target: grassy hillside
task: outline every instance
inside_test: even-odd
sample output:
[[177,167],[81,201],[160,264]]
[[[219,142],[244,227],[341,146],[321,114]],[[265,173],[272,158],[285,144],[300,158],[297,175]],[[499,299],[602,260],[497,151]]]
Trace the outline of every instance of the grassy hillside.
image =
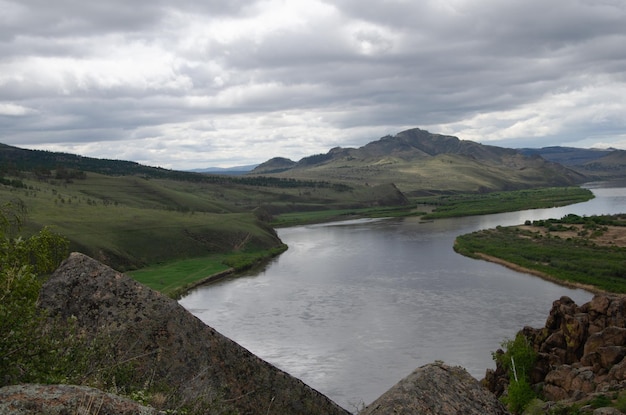
[[189,183],[166,180],[149,180],[131,176],[118,177],[87,173],[84,179],[70,181],[56,180],[39,180],[27,174],[15,180],[21,187],[0,185],[0,202],[19,199],[25,204],[28,212],[25,230],[33,232],[46,225],[70,239],[72,248],[123,270],[139,267],[148,264],[182,258],[237,251],[252,252],[274,248],[281,244],[274,231],[253,213],[236,207],[220,198],[215,197],[211,189]]
[[[0,178],[0,203],[17,199],[26,205],[28,216],[25,226],[27,231],[34,232],[48,225],[71,240],[71,249],[85,253],[120,270],[127,270],[172,260],[227,253],[248,253],[255,259],[259,252],[272,252],[282,244],[269,224],[274,214],[287,212],[403,205],[409,202],[393,185],[369,186],[351,186],[321,181],[301,181],[289,179],[245,177],[239,178],[172,172],[172,178],[152,177],[146,174],[109,175],[60,167],[51,171],[31,165],[32,171],[12,171]],[[164,172],[157,170],[159,177]]]

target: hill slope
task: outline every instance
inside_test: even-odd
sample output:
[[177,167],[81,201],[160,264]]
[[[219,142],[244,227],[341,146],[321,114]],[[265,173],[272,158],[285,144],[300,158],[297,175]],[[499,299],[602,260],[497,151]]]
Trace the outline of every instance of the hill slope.
[[586,178],[582,174],[537,156],[527,156],[516,150],[481,144],[451,136],[434,134],[418,129],[410,129],[393,136],[387,136],[359,148],[333,148],[328,153],[306,157],[297,162],[282,161],[281,168],[276,169],[276,159],[263,163],[249,174],[302,179],[311,178],[348,183],[366,183],[370,184],[393,183],[407,195],[461,191],[482,191],[507,190],[534,187],[571,185],[582,183]]
[[225,253],[256,253],[281,247],[282,243],[266,221],[276,212],[407,204],[406,198],[392,184],[369,189],[361,184],[350,186],[317,180],[296,180],[277,178],[212,175],[162,169],[125,161],[96,159],[63,153],[27,150],[0,144],[0,206],[12,201],[25,205],[28,213],[24,224],[26,233],[33,233],[47,225],[70,240],[72,249],[86,254],[118,269],[125,270],[179,259]]

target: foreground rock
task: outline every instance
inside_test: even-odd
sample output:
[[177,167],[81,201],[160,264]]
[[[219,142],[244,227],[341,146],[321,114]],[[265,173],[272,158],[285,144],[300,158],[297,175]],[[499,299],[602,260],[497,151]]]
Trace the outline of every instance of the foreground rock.
[[[626,297],[617,295],[598,294],[589,302],[579,307],[568,297],[563,297],[554,302],[545,326],[540,329],[525,327],[522,332],[539,355],[531,376],[531,383],[542,391],[543,397],[550,401],[583,401],[596,394],[602,394],[626,389],[626,301]],[[499,365],[495,371],[488,370],[485,381],[489,389],[499,396],[506,390],[509,376]]]
[[97,389],[82,386],[64,385],[13,385],[0,388],[0,414],[23,415],[46,415],[79,414],[118,415],[157,415],[157,410],[143,406],[134,401],[116,395],[105,393]]
[[163,385],[171,389],[168,394],[177,398],[177,405],[193,403],[197,407],[226,409],[230,407],[242,414],[329,414],[347,415],[347,411],[302,382],[255,356],[248,351],[204,324],[175,301],[152,290],[82,254],[73,253],[59,268],[43,286],[39,304],[56,315],[76,318],[79,329],[90,335],[107,333],[112,341],[109,346],[117,361],[132,361],[135,377],[156,385]]
[[385,415],[389,414],[406,415],[414,414],[433,415],[463,414],[468,415],[490,415],[509,414],[504,407],[493,394],[488,391],[464,369],[459,367],[451,367],[441,363],[434,363],[419,368],[402,380],[370,405],[360,414],[365,415]]

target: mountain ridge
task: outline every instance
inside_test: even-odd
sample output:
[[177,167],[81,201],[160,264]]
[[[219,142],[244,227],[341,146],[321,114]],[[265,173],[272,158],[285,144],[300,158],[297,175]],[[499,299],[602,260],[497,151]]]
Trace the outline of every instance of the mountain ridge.
[[251,171],[248,175],[266,175],[287,178],[303,179],[315,177],[319,179],[349,183],[364,182],[371,184],[395,183],[402,192],[412,195],[422,192],[458,191],[477,192],[519,189],[523,188],[576,185],[587,181],[584,174],[557,163],[546,160],[538,155],[526,155],[515,149],[486,145],[452,136],[432,133],[418,128],[403,131],[393,136],[388,135],[358,148],[334,147],[326,153],[305,157],[297,162],[288,159],[272,158]]

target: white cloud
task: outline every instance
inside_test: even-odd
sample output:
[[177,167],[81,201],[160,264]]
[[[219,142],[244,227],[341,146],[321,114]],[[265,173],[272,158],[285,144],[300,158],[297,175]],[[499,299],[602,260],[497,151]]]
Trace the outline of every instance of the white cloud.
[[22,116],[32,114],[37,112],[33,109],[7,102],[8,103],[0,103],[0,116],[4,115],[7,116]]

